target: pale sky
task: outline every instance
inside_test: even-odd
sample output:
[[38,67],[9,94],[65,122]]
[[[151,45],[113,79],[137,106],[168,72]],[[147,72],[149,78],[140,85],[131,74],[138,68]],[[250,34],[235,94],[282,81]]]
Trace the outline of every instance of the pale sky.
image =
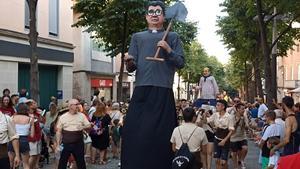
[[187,8],[188,12],[187,20],[190,21],[194,21],[198,22],[198,34],[197,38],[198,40],[202,45],[208,54],[208,55],[212,56],[216,56],[221,63],[227,63],[229,59],[230,58],[228,53],[229,53],[221,41],[221,37],[216,34],[216,30],[218,29],[216,25],[216,22],[217,16],[225,15],[221,13],[221,7],[219,7],[219,4],[224,1],[222,0],[185,0],[184,4]]

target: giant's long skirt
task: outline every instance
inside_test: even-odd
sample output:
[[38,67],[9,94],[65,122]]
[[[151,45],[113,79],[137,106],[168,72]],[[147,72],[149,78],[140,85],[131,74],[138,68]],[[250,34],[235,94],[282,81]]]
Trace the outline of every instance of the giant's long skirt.
[[125,121],[122,136],[121,166],[121,169],[171,169],[171,164],[173,157],[170,140],[173,130],[177,126],[174,96],[172,89],[160,87],[148,86],[143,86],[141,87],[136,87],[133,94]]

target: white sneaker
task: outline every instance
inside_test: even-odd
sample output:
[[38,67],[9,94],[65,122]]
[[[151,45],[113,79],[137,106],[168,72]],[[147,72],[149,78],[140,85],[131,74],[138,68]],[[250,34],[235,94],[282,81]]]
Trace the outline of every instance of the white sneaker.
[[245,162],[243,161],[241,161],[241,167],[242,169],[246,169]]

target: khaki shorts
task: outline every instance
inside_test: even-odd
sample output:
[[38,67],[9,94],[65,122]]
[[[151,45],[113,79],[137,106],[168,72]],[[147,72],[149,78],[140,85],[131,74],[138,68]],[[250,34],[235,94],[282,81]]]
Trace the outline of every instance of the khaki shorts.
[[38,155],[42,152],[41,151],[42,146],[41,141],[36,141],[38,142],[29,142],[30,150],[29,152],[30,156],[37,155]]

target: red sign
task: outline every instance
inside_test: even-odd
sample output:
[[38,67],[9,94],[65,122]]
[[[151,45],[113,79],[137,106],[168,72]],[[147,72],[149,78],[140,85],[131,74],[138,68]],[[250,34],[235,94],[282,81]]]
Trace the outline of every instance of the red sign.
[[95,88],[100,87],[112,87],[113,85],[113,80],[111,79],[91,79],[91,87],[97,87]]

